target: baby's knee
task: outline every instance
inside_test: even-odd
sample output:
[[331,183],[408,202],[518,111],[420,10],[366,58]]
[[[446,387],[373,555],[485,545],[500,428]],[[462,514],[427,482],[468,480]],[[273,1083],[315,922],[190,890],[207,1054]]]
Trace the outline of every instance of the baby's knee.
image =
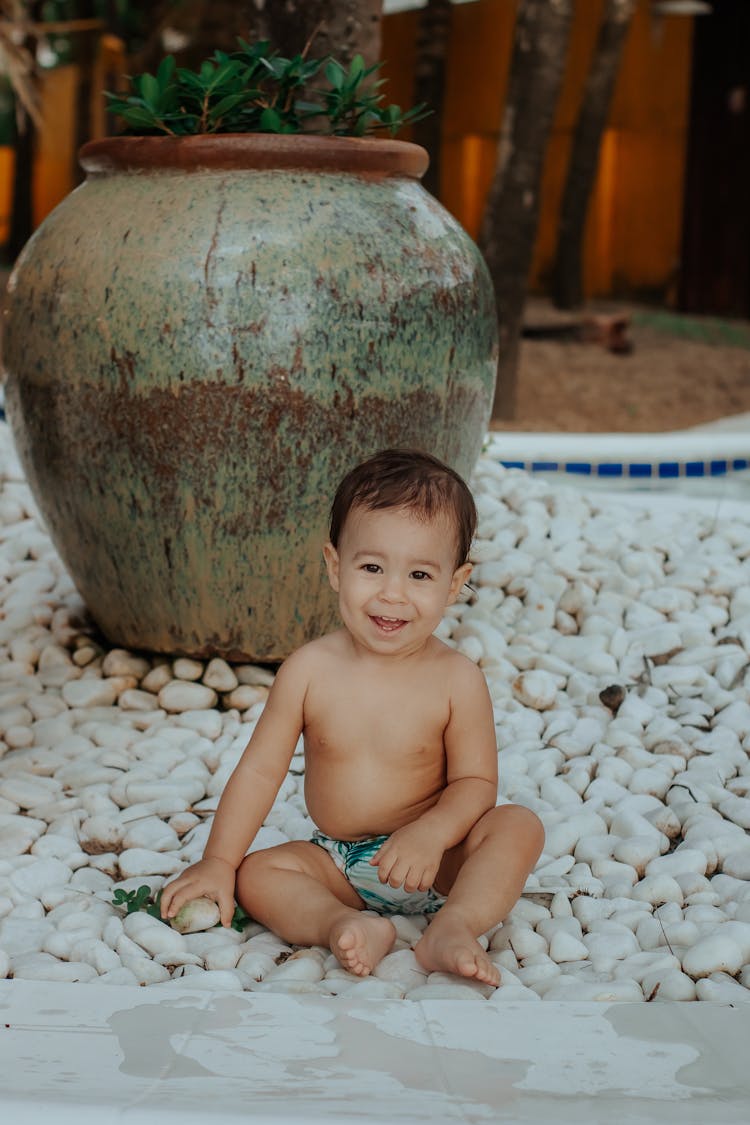
[[510,834],[516,846],[520,843],[540,854],[543,848],[545,837],[545,831],[541,820],[533,811],[521,805],[507,804],[496,807],[486,814],[489,829],[503,835]]
[[536,813],[524,806],[514,805],[513,807],[519,819],[519,827],[528,843],[540,854],[543,848],[546,835],[543,823]]
[[275,848],[266,848],[252,852],[245,856],[238,866],[236,876],[236,889],[244,891],[255,886],[262,886],[265,880],[270,877],[279,864],[273,855]]
[[260,849],[246,855],[238,867],[237,878],[257,878],[265,874],[282,872],[286,871],[305,872],[307,868],[305,850],[308,845],[297,841]]

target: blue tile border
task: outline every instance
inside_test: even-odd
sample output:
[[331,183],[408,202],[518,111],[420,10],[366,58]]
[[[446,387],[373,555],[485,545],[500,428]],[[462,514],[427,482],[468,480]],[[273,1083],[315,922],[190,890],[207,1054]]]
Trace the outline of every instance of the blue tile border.
[[750,469],[750,458],[735,458],[704,461],[662,461],[644,462],[612,461],[600,462],[584,461],[498,460],[503,467],[511,469],[520,469],[532,472],[548,472],[610,478],[654,478],[667,479],[723,476],[733,472]]

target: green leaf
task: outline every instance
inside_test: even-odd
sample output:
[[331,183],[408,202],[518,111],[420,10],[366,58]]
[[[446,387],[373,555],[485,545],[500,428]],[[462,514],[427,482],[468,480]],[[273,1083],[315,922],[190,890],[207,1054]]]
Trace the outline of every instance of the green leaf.
[[160,905],[162,895],[162,891],[160,890],[155,897],[152,904],[146,907],[146,911],[148,914],[162,921]]
[[242,931],[247,923],[252,921],[252,917],[248,916],[241,906],[237,905],[234,911],[231,923],[232,928],[242,933]]
[[278,133],[282,131],[283,122],[281,116],[275,109],[268,107],[262,113],[260,119],[260,128],[262,132]]
[[176,68],[176,62],[174,56],[168,54],[160,63],[157,70],[156,79],[159,89],[162,93],[166,90],[173,78]]
[[158,129],[167,132],[159,118],[150,110],[146,108],[130,107],[120,111],[120,114],[127,123],[132,126]]
[[218,103],[211,107],[209,116],[213,119],[221,116],[237,106],[242,104],[248,100],[248,95],[244,93],[230,94],[221,99]]
[[333,59],[325,66],[325,75],[328,81],[333,88],[338,91],[342,89],[344,82],[344,71],[340,64]]
[[155,108],[159,106],[161,92],[159,83],[153,75],[147,73],[142,76],[141,90],[140,93],[146,104]]

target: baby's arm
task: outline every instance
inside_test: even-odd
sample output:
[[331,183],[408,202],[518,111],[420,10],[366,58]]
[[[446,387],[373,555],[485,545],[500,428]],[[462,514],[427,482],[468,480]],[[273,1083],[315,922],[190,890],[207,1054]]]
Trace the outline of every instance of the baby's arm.
[[272,806],[287,771],[303,725],[303,711],[309,662],[301,652],[293,655],[280,669],[253,734],[222,794],[202,859],[189,867],[165,887],[161,900],[162,918],[172,918],[186,902],[201,896],[209,897],[218,903],[222,925],[229,926],[234,912],[234,891],[236,870]]
[[444,735],[447,775],[446,787],[435,805],[416,820],[394,832],[372,860],[378,867],[379,881],[395,887],[403,885],[407,891],[427,889],[433,885],[444,852],[463,840],[482,815],[495,806],[497,799],[497,747],[491,699],[483,676],[479,669],[463,657],[456,656],[456,679],[451,691],[451,715]]

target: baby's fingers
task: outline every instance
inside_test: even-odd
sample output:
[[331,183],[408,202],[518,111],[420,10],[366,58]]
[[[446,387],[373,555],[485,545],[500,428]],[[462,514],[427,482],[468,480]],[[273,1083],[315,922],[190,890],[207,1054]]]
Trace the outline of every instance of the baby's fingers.
[[221,925],[226,928],[230,927],[234,916],[235,908],[235,903],[234,898],[222,895],[214,898],[219,908]]
[[178,880],[163,890],[160,902],[161,915],[163,919],[167,919],[175,917],[179,910],[185,902],[189,901],[192,896],[189,886],[185,886]]

